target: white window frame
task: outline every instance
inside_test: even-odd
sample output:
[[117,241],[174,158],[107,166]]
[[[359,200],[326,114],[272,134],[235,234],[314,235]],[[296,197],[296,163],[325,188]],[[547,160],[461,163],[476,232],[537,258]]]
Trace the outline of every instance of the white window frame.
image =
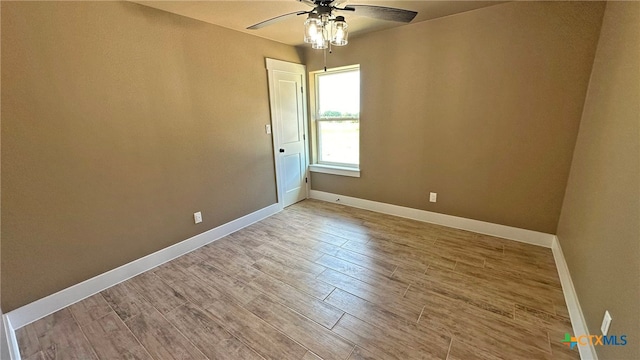
[[[360,177],[360,158],[357,164],[349,164],[326,162],[327,161],[319,162],[320,145],[319,138],[318,123],[324,121],[351,121],[356,120],[360,123],[360,115],[356,118],[323,118],[319,117],[318,110],[319,101],[317,87],[317,77],[322,74],[326,74],[324,70],[309,73],[311,121],[311,140],[312,148],[311,150],[313,162],[309,167],[310,172],[314,172],[337,175],[355,177]],[[336,73],[356,70],[360,70],[360,64],[352,65],[327,69],[327,73]]]

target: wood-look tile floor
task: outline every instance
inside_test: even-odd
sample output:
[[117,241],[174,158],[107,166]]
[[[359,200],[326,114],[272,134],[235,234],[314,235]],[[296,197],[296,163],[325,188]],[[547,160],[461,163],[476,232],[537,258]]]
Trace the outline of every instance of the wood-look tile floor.
[[548,249],[507,240],[307,199],[280,213],[19,329],[17,335],[23,359],[445,359],[579,359],[577,350],[569,350],[561,341],[571,327],[552,253]]

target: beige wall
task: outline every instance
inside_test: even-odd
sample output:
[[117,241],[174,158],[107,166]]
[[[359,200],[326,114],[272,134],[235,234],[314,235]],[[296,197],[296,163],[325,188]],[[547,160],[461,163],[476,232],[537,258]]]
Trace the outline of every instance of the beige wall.
[[600,326],[605,310],[609,310],[613,319],[609,334],[620,335],[626,334],[629,341],[627,346],[597,346],[600,359],[640,359],[640,229],[640,2],[608,2],[580,128],[558,229],[558,235],[590,333],[600,335]]
[[[2,310],[8,311],[276,202],[275,179],[271,138],[264,133],[264,125],[270,122],[265,57],[301,62],[295,48],[127,2],[2,2],[2,15]],[[193,212],[203,211],[204,223],[193,225]]]
[[[361,179],[316,173],[312,174],[312,189],[550,233],[555,233],[600,27],[604,7],[603,3],[549,3],[513,2],[354,38],[347,47],[334,49],[334,53],[327,56],[329,67],[360,63],[361,67]],[[304,53],[309,71],[322,69],[322,52],[309,49]],[[429,191],[438,192],[438,203],[428,203]]]
[[[0,358],[5,359],[9,359],[10,357],[8,341],[7,335],[5,332],[3,313],[0,303]],[[2,254],[1,250],[2,248],[1,225],[1,215],[0,218],[0,262],[2,258]],[[1,208],[1,193],[2,195],[1,186],[1,161],[0,164],[0,210]],[[1,272],[1,265],[0,267],[0,299],[2,299],[2,295],[1,280],[2,279]],[[0,5],[0,18],[2,13]],[[0,137],[0,149],[1,147],[1,135]],[[2,128],[0,118],[0,129]],[[1,27],[0,29],[0,39],[1,37]],[[1,79],[0,81],[0,87],[1,85]],[[1,64],[0,67],[1,70]],[[1,110],[1,104],[0,107]]]

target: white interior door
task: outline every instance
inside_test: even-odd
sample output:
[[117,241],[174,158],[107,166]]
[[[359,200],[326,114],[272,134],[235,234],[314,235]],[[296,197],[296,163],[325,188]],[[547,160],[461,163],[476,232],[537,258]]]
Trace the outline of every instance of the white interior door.
[[306,100],[304,95],[306,71],[303,65],[267,59],[267,66],[269,77],[270,100],[276,169],[276,176],[278,191],[278,202],[285,207],[307,198],[308,188],[308,158],[306,108]]

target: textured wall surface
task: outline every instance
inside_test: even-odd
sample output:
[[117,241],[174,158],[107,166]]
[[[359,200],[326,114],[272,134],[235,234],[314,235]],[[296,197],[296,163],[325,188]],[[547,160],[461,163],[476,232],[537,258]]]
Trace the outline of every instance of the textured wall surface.
[[[356,37],[345,48],[334,48],[334,53],[328,56],[328,67],[361,64],[361,179],[313,173],[312,189],[555,234],[605,5],[595,2],[511,2],[443,18]],[[305,55],[309,71],[319,70],[323,67],[322,53],[308,48]],[[438,203],[428,203],[429,191],[438,192]]]
[[[271,137],[264,133],[264,125],[270,123],[265,57],[301,62],[295,48],[132,3],[121,2],[1,2],[2,10],[2,277],[2,310],[11,310],[276,202],[275,178]],[[203,212],[204,222],[194,226],[193,212]]]
[[640,353],[640,2],[608,2],[574,155],[558,230],[558,235],[590,333],[598,335],[605,310],[609,310],[613,319],[609,335],[627,335],[627,346],[596,346],[600,359],[640,359]]

